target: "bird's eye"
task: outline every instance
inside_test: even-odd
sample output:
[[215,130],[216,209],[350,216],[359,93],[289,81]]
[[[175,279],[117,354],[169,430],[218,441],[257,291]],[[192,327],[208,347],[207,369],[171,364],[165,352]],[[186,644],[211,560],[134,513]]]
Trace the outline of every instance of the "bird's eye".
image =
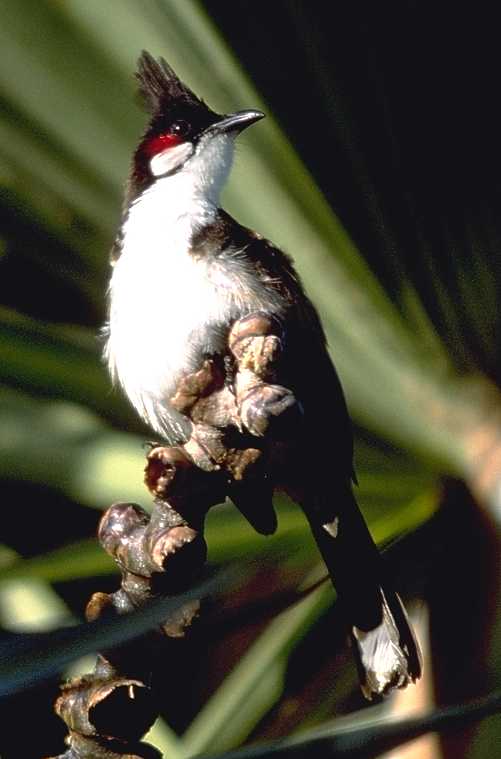
[[176,120],[171,126],[169,130],[170,133],[178,137],[183,137],[187,135],[190,130],[189,124],[183,120]]

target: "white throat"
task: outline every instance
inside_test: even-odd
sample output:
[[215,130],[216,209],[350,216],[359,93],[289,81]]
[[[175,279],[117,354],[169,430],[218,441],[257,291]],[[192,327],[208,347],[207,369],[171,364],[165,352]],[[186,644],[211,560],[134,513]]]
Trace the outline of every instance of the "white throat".
[[213,220],[219,206],[220,195],[231,169],[234,151],[233,139],[226,134],[215,136],[208,136],[201,139],[193,156],[176,172],[156,179],[153,185],[134,202],[124,229],[126,237],[133,230],[141,235],[142,246],[150,248],[148,242],[154,234],[161,230],[161,241],[171,240],[174,234],[178,241],[180,236],[188,238],[201,227]]
[[158,179],[156,183],[161,182],[172,194],[177,193],[179,205],[185,204],[185,212],[193,203],[201,202],[206,205],[211,205],[217,208],[219,204],[220,194],[227,180],[232,166],[234,153],[234,139],[226,134],[219,135],[208,135],[201,138],[193,155],[184,164],[179,171]]

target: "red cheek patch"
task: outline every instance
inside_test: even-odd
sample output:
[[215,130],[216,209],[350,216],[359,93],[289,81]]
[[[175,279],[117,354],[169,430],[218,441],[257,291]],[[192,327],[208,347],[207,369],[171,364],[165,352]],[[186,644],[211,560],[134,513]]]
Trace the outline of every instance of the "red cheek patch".
[[169,134],[167,133],[151,138],[146,144],[144,148],[146,155],[150,158],[167,149],[180,144],[183,140],[182,138],[174,134]]

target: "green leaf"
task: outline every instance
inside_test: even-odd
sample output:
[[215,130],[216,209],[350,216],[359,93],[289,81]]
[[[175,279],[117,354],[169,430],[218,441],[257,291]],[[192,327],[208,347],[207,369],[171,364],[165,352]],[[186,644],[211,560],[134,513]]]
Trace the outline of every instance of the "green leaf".
[[[202,598],[209,594],[216,593],[236,583],[236,573],[227,571],[210,579],[175,597],[166,597],[155,600],[138,610],[128,614],[46,633],[21,634],[10,637],[0,645],[0,696],[10,695],[54,674],[76,659],[87,654],[113,647],[135,638],[153,628],[188,601]],[[244,574],[240,567],[240,575]]]
[[[189,756],[218,751],[223,751],[238,745],[246,738],[282,694],[284,674],[290,654],[312,625],[331,604],[335,596],[331,585],[327,584],[320,587],[274,619],[244,655],[199,713],[183,736],[183,742]],[[381,542],[388,542],[407,528],[411,530],[427,521],[437,508],[437,495],[434,490],[422,493],[397,514],[381,518],[371,525],[373,534]],[[308,579],[304,585],[313,584],[319,577],[317,569]]]
[[[250,647],[239,663],[225,679],[223,683],[199,713],[183,736],[183,742],[190,757],[210,751],[223,750],[242,741],[281,694],[284,675],[288,654],[313,622],[332,602],[334,595],[330,586],[323,586],[277,617],[260,636],[257,642]],[[256,688],[261,695],[267,694],[263,699],[255,699]],[[252,708],[247,708],[250,699]]]
[[140,501],[148,495],[143,484],[144,448],[141,440],[106,428],[92,413],[79,406],[62,402],[38,402],[12,390],[2,389],[0,395],[3,422],[0,439],[0,477],[23,480],[50,486],[63,492],[78,503],[100,508],[107,507],[120,496],[122,500]]
[[501,711],[501,691],[495,691],[488,695],[468,703],[445,707],[417,717],[398,720],[372,720],[366,718],[371,711],[377,711],[378,707],[363,711],[356,729],[337,728],[335,723],[286,739],[213,756],[213,759],[256,759],[282,756],[287,759],[291,757],[312,757],[320,759],[331,757],[347,759],[372,758],[383,754],[429,732],[444,732],[485,718]]
[[125,425],[132,416],[122,396],[111,388],[111,382],[100,356],[100,342],[97,335],[88,330],[42,323],[5,308],[0,308],[0,383],[44,396],[83,403],[114,422]]
[[142,740],[153,745],[160,750],[163,756],[169,759],[186,759],[187,755],[184,749],[182,741],[167,723],[162,718],[158,718],[152,727]]

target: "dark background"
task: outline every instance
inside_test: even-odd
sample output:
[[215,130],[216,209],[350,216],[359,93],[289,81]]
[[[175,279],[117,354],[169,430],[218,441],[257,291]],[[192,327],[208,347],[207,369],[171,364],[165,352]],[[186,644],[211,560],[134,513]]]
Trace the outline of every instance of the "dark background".
[[[459,376],[484,375],[498,388],[501,380],[499,294],[501,283],[500,147],[499,83],[501,67],[497,10],[494,4],[330,2],[204,0],[204,6],[282,127],[386,292],[406,320],[406,287],[412,283]],[[443,511],[435,529],[400,549],[395,570],[409,593],[429,602],[432,613],[432,647],[435,655],[437,699],[450,704],[477,695],[499,684],[499,669],[490,647],[497,623],[498,540],[490,520],[480,513],[466,487],[433,465]],[[91,299],[77,282],[88,274],[67,238],[41,226],[9,190],[0,196],[0,222],[6,254],[0,265],[0,303],[38,320],[89,327],[94,335],[105,318],[104,298]],[[292,658],[284,697],[252,734],[253,739],[284,735],[324,698],[322,718],[363,706],[333,611],[312,629]],[[2,540],[25,558],[94,533],[98,514],[49,485],[43,487],[14,477],[4,482],[3,501],[7,508]],[[273,600],[266,599],[263,609],[240,630],[214,615],[185,648],[177,664],[186,677],[177,691],[165,693],[166,712],[175,728],[183,730],[204,700],[273,614]],[[48,714],[58,686],[55,681],[2,705],[1,756],[27,758],[62,749],[63,728]],[[116,577],[55,585],[71,610],[78,615],[91,591],[115,588]],[[474,745],[475,731],[444,741],[444,757],[490,757],[486,742]],[[276,567],[256,579],[241,607],[260,596],[263,585],[277,594],[287,581]],[[378,440],[360,425],[356,437],[363,445],[394,454],[396,446],[393,440]],[[117,428],[141,429],[114,399],[118,410],[102,415]],[[103,294],[107,270],[104,261],[111,228],[95,243],[103,256],[96,287]],[[85,240],[95,233],[83,223],[72,232]],[[24,730],[19,754],[19,720],[29,714],[29,730]],[[8,98],[0,94],[5,116],[17,116]],[[19,529],[18,503],[29,529]],[[2,376],[2,383],[15,389],[16,378]],[[339,693],[325,695],[338,678]],[[27,389],[37,397],[46,391],[34,386]],[[46,268],[44,257],[58,264]],[[107,149],[96,140],[96,151]],[[68,61],[60,52],[61,67]]]
[[[483,336],[477,335],[462,302],[465,289],[479,287],[470,258],[480,253],[499,289],[500,195],[500,136],[499,79],[501,64],[495,6],[489,3],[365,2],[316,2],[309,4],[294,1],[222,3],[207,1],[203,4],[217,22],[356,243],[376,273],[398,302],[402,277],[411,279],[459,366],[478,366],[499,382],[499,310],[484,310]],[[436,292],[441,287],[461,319],[470,324],[460,343],[450,332]]]

